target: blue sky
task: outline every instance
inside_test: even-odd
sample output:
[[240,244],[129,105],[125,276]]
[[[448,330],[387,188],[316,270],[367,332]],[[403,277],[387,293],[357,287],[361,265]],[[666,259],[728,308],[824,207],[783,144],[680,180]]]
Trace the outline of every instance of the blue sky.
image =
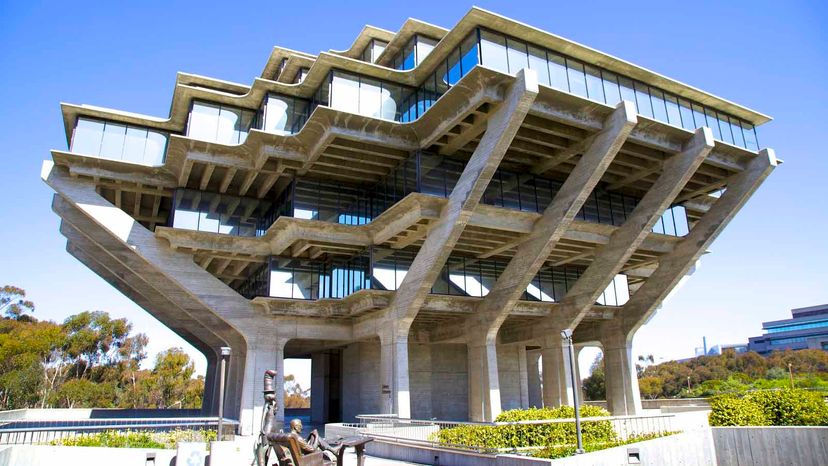
[[[458,2],[265,2],[253,5],[242,2],[0,2],[0,143],[3,172],[0,184],[0,283],[23,286],[37,304],[36,316],[60,321],[74,312],[98,309],[131,319],[137,330],[150,334],[152,354],[173,345],[193,349],[65,252],[65,241],[58,231],[58,219],[50,210],[51,191],[39,179],[41,161],[50,157],[49,149],[66,149],[59,102],[96,105],[162,117],[167,117],[177,70],[248,84],[260,73],[273,45],[311,52],[347,49],[365,23],[395,31],[409,16],[450,28],[472,5]],[[690,356],[705,334],[710,344],[744,341],[761,332],[761,322],[789,317],[789,308],[828,303],[827,194],[828,153],[822,139],[828,131],[826,77],[828,73],[828,33],[823,29],[828,13],[825,2],[634,2],[481,2],[477,5],[598,49],[773,116],[776,120],[758,129],[760,146],[774,148],[784,162],[713,245],[701,268],[636,337],[635,351],[669,359]]]

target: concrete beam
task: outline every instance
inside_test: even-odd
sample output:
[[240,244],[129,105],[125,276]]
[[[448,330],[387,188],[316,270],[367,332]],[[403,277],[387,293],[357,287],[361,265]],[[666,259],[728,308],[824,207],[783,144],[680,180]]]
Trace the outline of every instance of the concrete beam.
[[561,302],[560,312],[567,327],[574,328],[581,320],[648,235],[657,221],[680,192],[713,147],[712,131],[708,128],[699,128],[687,143],[683,151],[672,156],[664,162],[662,173],[621,227],[612,234],[608,243],[600,247],[592,262],[568,292]]
[[747,168],[732,178],[723,194],[692,228],[688,235],[677,244],[672,251],[662,256],[656,269],[642,286],[635,292],[624,306],[620,315],[623,320],[623,330],[631,334],[647,321],[668,294],[691,269],[699,258],[703,255],[710,245],[763,182],[778,165],[773,149],[764,149],[748,164]]

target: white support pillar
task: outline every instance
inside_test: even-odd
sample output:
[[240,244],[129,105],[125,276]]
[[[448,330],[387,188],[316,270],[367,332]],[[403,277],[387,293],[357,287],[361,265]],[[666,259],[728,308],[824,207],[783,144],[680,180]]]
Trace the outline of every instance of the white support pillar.
[[639,415],[642,410],[635,361],[632,355],[632,337],[628,335],[619,328],[610,325],[603,333],[601,339],[605,369],[605,381],[607,406],[612,415]]
[[496,344],[492,343],[480,345],[468,345],[469,402],[469,416],[472,421],[490,422],[494,420],[501,411],[501,406]]
[[527,352],[525,344],[519,344],[518,349],[518,354],[520,397],[520,406],[523,410],[529,407],[529,385],[528,378],[529,378],[527,362]]
[[383,414],[396,414],[401,418],[410,418],[411,414],[409,383],[408,339],[390,332],[384,332],[379,335],[381,348],[380,355],[380,404]]
[[541,353],[543,369],[542,373],[543,383],[543,403],[545,407],[556,407],[564,405],[573,405],[571,379],[569,375],[570,367],[570,359],[567,350],[558,333],[546,338]]
[[540,365],[541,350],[532,350],[526,352],[527,365],[528,393],[528,407],[542,407],[543,405],[542,385]]

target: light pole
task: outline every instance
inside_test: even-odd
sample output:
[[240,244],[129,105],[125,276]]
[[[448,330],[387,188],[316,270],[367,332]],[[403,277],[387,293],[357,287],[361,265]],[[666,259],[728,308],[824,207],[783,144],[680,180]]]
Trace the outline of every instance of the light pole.
[[691,386],[691,377],[689,376],[687,377],[688,391],[688,396],[690,396]]
[[221,359],[220,366],[219,399],[217,441],[222,441],[224,408],[225,388],[226,361],[231,353],[231,347],[221,347],[220,350]]
[[575,365],[576,363],[572,341],[572,337],[573,331],[570,329],[561,330],[561,337],[568,350],[570,365],[570,376],[572,387],[573,400],[575,417],[575,422],[577,446],[575,453],[580,454],[584,453],[581,429],[579,405],[578,392],[578,386],[575,375]]
[[794,382],[792,372],[792,363],[788,363],[789,373],[791,389],[795,388],[794,387]]

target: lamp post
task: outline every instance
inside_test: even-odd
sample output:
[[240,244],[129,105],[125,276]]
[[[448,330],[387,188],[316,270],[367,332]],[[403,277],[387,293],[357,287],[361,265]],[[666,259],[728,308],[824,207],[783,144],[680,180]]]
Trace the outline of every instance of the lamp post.
[[231,347],[221,347],[220,350],[221,359],[220,366],[219,399],[217,437],[217,441],[222,441],[224,409],[225,387],[226,361],[231,353]]
[[570,329],[561,330],[561,337],[568,350],[570,365],[570,378],[572,386],[573,401],[574,407],[576,435],[577,445],[575,453],[580,454],[584,453],[581,429],[579,405],[578,392],[578,386],[575,374],[575,365],[576,363],[572,341],[572,337],[573,331]]
[[687,377],[688,391],[688,396],[690,396],[691,386],[691,377],[689,376]]
[[794,382],[792,372],[792,363],[788,363],[789,374],[790,380],[791,389],[795,388],[794,387]]

